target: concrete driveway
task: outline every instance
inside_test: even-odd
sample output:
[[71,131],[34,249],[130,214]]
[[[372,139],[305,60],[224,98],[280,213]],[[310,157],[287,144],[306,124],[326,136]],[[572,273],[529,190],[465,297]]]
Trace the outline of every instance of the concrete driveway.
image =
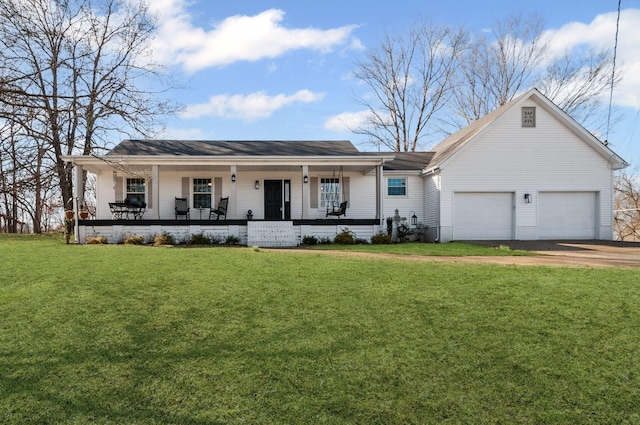
[[570,265],[602,267],[640,267],[640,242],[593,241],[474,241],[472,243],[498,247],[502,245],[514,249],[530,251],[540,254],[539,256],[523,257],[509,257],[512,264]]

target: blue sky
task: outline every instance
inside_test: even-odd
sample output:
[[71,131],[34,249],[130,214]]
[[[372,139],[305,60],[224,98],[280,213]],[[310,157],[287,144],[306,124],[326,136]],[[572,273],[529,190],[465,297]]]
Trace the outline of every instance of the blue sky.
[[[340,123],[364,110],[355,98],[364,95],[364,88],[350,76],[356,61],[377,44],[385,29],[393,33],[401,31],[420,17],[441,24],[464,27],[475,33],[488,29],[495,21],[516,13],[538,13],[545,21],[545,28],[557,46],[613,47],[618,0],[538,0],[534,2],[516,2],[512,0],[476,1],[439,1],[411,0],[381,1],[327,0],[316,2],[299,0],[279,1],[237,0],[233,1],[179,0],[153,0],[151,10],[159,15],[160,35],[153,48],[156,58],[166,64],[171,74],[187,87],[174,93],[176,100],[186,106],[180,115],[169,120],[166,131],[158,137],[197,139],[287,139],[349,139],[366,150],[366,140],[347,131]],[[614,95],[614,103],[622,108],[624,120],[611,129],[609,140],[615,151],[634,164],[640,161],[640,124],[637,119],[640,108],[640,1],[622,0],[622,14],[619,39],[618,61],[620,72],[624,73],[624,83]]]

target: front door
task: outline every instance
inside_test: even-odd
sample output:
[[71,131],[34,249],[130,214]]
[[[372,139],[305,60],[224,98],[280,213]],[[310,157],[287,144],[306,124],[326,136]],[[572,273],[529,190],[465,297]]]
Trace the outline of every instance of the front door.
[[264,183],[265,215],[265,220],[281,220],[283,207],[282,184],[282,180],[265,180]]

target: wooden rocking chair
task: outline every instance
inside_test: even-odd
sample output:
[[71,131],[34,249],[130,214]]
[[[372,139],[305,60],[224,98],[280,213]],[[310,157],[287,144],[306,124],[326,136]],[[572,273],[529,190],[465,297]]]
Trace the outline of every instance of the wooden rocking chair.
[[334,206],[330,211],[327,207],[326,217],[331,216],[337,216],[339,219],[342,215],[346,216],[347,202],[348,201],[343,201],[337,209]]
[[211,219],[212,215],[216,215],[216,220],[217,220],[222,216],[226,219],[227,208],[228,208],[229,197],[224,197],[226,198],[221,198],[218,204],[216,209],[212,209],[210,210],[209,219]]

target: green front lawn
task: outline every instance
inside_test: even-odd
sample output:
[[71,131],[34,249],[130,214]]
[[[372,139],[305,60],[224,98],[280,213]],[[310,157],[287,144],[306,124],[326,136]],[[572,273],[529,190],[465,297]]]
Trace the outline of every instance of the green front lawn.
[[0,423],[103,424],[292,424],[567,423],[640,423],[640,271],[631,269],[551,268],[416,262],[405,259],[370,259],[242,248],[160,248],[129,246],[65,246],[60,238],[0,238]]

